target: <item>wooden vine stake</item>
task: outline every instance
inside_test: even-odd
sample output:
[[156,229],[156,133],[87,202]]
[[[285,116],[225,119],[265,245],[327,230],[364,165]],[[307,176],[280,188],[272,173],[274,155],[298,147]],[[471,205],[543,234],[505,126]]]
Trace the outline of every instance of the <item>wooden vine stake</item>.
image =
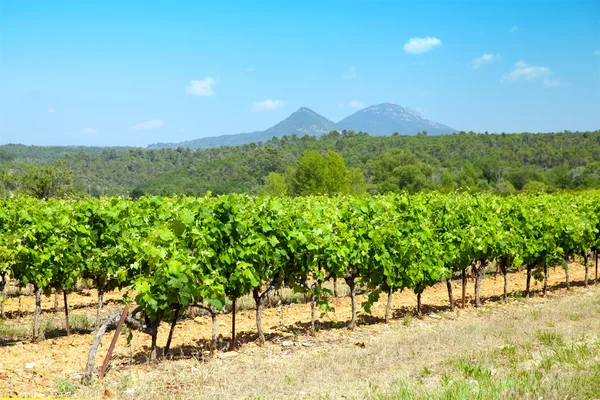
[[121,330],[125,320],[128,314],[128,306],[124,306],[123,312],[119,321],[115,332],[110,345],[104,361],[100,371],[100,376],[99,374],[100,379],[103,379],[107,369],[115,346],[119,336]]
[[67,295],[67,291],[65,290],[63,290],[63,295],[65,311],[65,315],[66,331],[67,336],[70,336],[70,328],[69,317],[68,308]]

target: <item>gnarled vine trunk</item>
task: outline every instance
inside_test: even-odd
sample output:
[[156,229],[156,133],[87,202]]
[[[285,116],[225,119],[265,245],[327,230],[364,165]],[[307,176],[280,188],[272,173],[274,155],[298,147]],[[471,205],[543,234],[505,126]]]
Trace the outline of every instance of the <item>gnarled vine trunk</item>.
[[475,307],[481,307],[480,289],[483,276],[485,268],[488,263],[486,260],[480,260],[478,267],[476,263],[471,264],[474,272],[475,282]]
[[20,318],[22,316],[21,307],[21,302],[22,298],[21,295],[22,287],[20,283],[19,282],[17,290],[18,304],[18,314]]
[[316,331],[315,326],[315,321],[316,297],[314,293],[311,296],[310,302],[311,312],[311,332],[313,335]]
[[450,310],[453,311],[454,309],[454,299],[452,285],[451,278],[448,278],[446,281],[448,293],[449,300],[450,306]]
[[565,272],[566,286],[567,290],[570,290],[569,270],[568,259],[566,259],[565,262],[565,267],[564,265]]
[[508,277],[507,272],[507,264],[506,260],[500,260],[499,265],[499,267],[503,275],[503,301],[506,302],[507,300]]
[[589,271],[589,259],[588,254],[586,251],[583,256],[584,260],[585,273],[584,280],[584,284],[586,288],[588,287]]
[[180,306],[178,304],[175,309],[174,315],[172,320],[170,329],[167,341],[165,346],[164,353],[164,358],[167,358],[169,352],[173,334],[179,315],[180,310]]
[[420,316],[422,315],[421,308],[421,296],[422,292],[418,292],[417,295],[417,315]]
[[96,316],[96,326],[98,326],[100,322],[100,314],[103,306],[103,302],[104,290],[102,287],[98,287],[98,300]]
[[530,298],[531,281],[532,273],[533,266],[529,265],[528,264],[526,268],[527,270],[526,287],[525,294],[524,298]]
[[70,336],[70,328],[69,317],[68,308],[67,295],[67,291],[65,290],[63,290],[63,296],[65,312],[65,318],[66,330],[67,336]]
[[[121,317],[121,314],[113,314],[108,317],[104,323],[100,326],[92,344],[88,357],[88,360],[86,366],[86,371],[83,378],[84,381],[89,381],[93,373],[95,361],[95,357],[103,335],[106,333],[107,329],[116,327]],[[149,330],[144,330],[142,322],[134,318],[135,312],[131,316],[127,316],[124,322],[131,330],[137,330],[149,334]]]
[[152,361],[156,360],[158,355],[157,339],[159,324],[160,326],[160,322],[156,322],[151,328],[150,335],[151,333],[151,346],[149,359]]
[[0,275],[0,297],[2,298],[0,302],[0,317],[1,319],[5,319],[4,299],[5,299],[6,295],[6,274],[5,272],[1,274]]
[[357,312],[356,307],[356,290],[355,275],[349,275],[344,278],[346,282],[350,288],[351,303],[352,311],[352,315],[351,320],[347,329],[354,330],[356,323],[356,316]]
[[467,281],[466,272],[466,268],[463,268],[462,271],[462,308],[464,309],[466,305],[466,289]]
[[262,328],[262,298],[258,292],[258,288],[254,288],[253,295],[255,301],[256,307],[256,322],[259,342],[259,346],[265,343],[265,337]]
[[32,339],[34,343],[40,340],[39,329],[39,324],[41,313],[41,301],[42,289],[34,285],[35,299],[35,311],[33,327],[33,337]]
[[235,335],[236,331],[235,327],[236,309],[236,305],[237,299],[233,297],[232,304],[232,322],[231,326],[232,332],[232,337],[229,351],[234,351],[236,347],[236,337]]
[[390,314],[393,296],[393,289],[394,288],[390,287],[388,289],[388,295],[386,307],[385,316],[385,323],[388,323],[390,319]]
[[597,249],[595,252],[595,276],[594,285],[596,285],[598,281],[598,267],[599,261],[598,263],[599,256],[599,252]]
[[[317,297],[316,293],[317,286],[320,290],[321,286],[321,283],[314,282],[311,286],[305,278],[304,287],[309,290],[311,294],[310,298],[311,314],[311,334],[315,334],[316,330],[316,307]],[[283,322],[282,325],[283,327]]]
[[259,287],[253,289],[253,295],[256,305],[256,318],[257,330],[259,338],[259,345],[264,344],[265,340],[264,333],[262,329],[262,313],[265,300],[274,289],[276,289],[277,285],[276,283],[271,283],[266,290],[261,293]]
[[57,313],[59,308],[59,296],[58,289],[55,289],[54,292],[54,313]]
[[549,273],[549,269],[547,263],[544,263],[544,277],[543,292],[543,296],[546,296],[548,283]]
[[212,326],[211,348],[211,351],[215,351],[217,348],[217,312],[211,312]]
[[212,323],[211,343],[210,348],[211,352],[217,350],[217,319],[219,311],[216,307],[210,304],[206,305],[202,304],[197,304],[193,309],[197,307],[203,309],[209,313],[211,317]]

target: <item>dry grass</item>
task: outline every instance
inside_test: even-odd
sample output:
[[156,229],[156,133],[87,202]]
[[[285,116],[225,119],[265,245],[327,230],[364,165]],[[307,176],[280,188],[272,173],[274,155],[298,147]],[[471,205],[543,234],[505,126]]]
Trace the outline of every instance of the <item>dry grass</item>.
[[316,338],[302,337],[290,347],[274,344],[261,348],[249,346],[238,353],[207,362],[188,359],[138,367],[113,373],[103,382],[96,382],[87,387],[68,388],[76,397],[101,397],[107,389],[114,397],[127,399],[200,398],[424,398],[566,398],[598,398],[600,394],[600,307],[600,289],[581,289],[553,300],[540,299],[530,302],[513,302],[509,305],[457,312],[406,321],[398,320],[390,325],[374,325],[362,327],[353,332],[338,330],[320,332]]

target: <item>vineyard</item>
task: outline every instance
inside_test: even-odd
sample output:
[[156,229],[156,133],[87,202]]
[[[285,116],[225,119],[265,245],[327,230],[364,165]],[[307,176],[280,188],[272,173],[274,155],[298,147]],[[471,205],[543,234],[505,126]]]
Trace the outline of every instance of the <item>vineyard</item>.
[[[118,317],[100,318],[108,292],[116,302],[132,309],[124,321],[128,328],[150,335],[150,358],[162,358],[168,355],[174,329],[190,308],[203,309],[212,320],[212,352],[217,351],[218,316],[230,312],[231,334],[229,349],[236,349],[236,307],[241,299],[250,296],[254,300],[257,343],[265,343],[262,316],[270,296],[283,289],[291,290],[310,304],[311,322],[307,329],[314,332],[320,317],[329,313],[338,303],[336,288],[342,281],[348,286],[351,308],[348,328],[355,329],[359,307],[368,314],[381,297],[387,296],[384,320],[392,319],[391,306],[394,293],[414,291],[417,314],[422,313],[422,294],[429,287],[445,281],[450,308],[465,306],[468,274],[473,278],[475,308],[480,306],[483,277],[487,269],[495,269],[504,279],[502,299],[508,298],[508,273],[524,270],[526,279],[524,295],[528,298],[535,280],[542,283],[542,294],[546,293],[550,268],[563,267],[566,287],[570,286],[569,261],[576,257],[583,262],[583,285],[598,281],[598,250],[600,246],[600,193],[593,191],[574,194],[499,196],[427,193],[414,195],[400,194],[372,197],[349,197],[263,198],[240,195],[194,198],[143,197],[137,200],[118,198],[44,201],[17,197],[0,200],[0,272],[3,298],[9,283],[19,287],[32,286],[36,306],[31,334],[33,342],[41,340],[39,321],[42,311],[42,296],[62,292],[68,322],[68,295],[83,284],[97,290],[96,348],[104,331],[117,325]],[[156,346],[160,324],[168,325],[168,339],[164,349]],[[92,350],[85,378],[90,379],[96,370]],[[453,280],[460,283],[461,292],[453,293]],[[3,300],[0,312],[5,315]]]

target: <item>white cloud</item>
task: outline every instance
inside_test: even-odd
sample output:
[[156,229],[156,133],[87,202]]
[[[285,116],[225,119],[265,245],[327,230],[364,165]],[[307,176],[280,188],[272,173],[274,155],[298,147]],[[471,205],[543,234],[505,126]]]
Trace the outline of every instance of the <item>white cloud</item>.
[[479,68],[483,65],[488,64],[494,61],[500,57],[499,53],[495,55],[493,54],[486,53],[481,56],[476,58],[472,60],[472,68],[475,69]]
[[349,68],[349,72],[345,73],[342,73],[341,76],[344,79],[355,79],[357,75],[356,73],[356,69],[355,65],[351,65]]
[[152,119],[154,120],[149,120],[135,125],[130,127],[129,130],[135,131],[140,130],[149,130],[158,129],[162,127],[163,127],[164,123],[162,120],[156,119]]
[[562,85],[559,81],[552,78],[553,74],[549,68],[544,66],[531,66],[522,61],[516,62],[512,71],[503,75],[502,80],[510,80],[514,81],[519,80],[525,80],[532,81],[537,80],[542,81],[543,85],[547,87],[554,87]]
[[52,114],[56,112],[56,109],[51,107],[51,109],[50,107],[47,111],[48,114]]
[[202,80],[192,80],[185,88],[186,92],[191,95],[200,96],[211,96],[215,94],[213,86],[217,84],[219,80],[211,77],[206,77]]
[[519,29],[519,27],[517,26],[512,26],[509,31],[509,32],[514,33],[518,31]]
[[596,50],[594,52],[595,55],[599,55],[600,57],[600,49]]
[[261,101],[257,101],[253,103],[252,104],[252,110],[257,111],[268,111],[278,109],[284,107],[287,103],[287,101],[283,100],[275,100],[268,99]]
[[412,38],[405,44],[403,48],[406,53],[411,54],[419,54],[427,52],[431,50],[437,46],[441,46],[442,44],[441,40],[435,37],[430,37],[428,36],[423,38]]
[[86,127],[81,130],[81,134],[82,136],[91,137],[89,138],[97,136],[98,130],[97,128]]

